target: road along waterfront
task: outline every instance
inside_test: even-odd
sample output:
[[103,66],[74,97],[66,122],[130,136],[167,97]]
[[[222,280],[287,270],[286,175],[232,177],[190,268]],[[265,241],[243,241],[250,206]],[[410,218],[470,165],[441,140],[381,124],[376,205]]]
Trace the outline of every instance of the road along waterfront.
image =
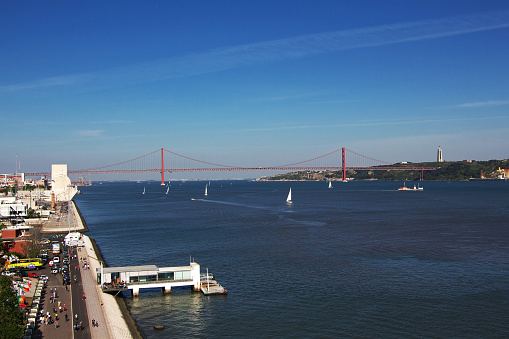
[[[71,281],[71,290],[73,300],[83,299],[87,309],[83,313],[86,319],[81,320],[86,330],[73,332],[74,337],[83,337],[88,331],[89,337],[98,339],[105,338],[119,339],[142,338],[125,306],[118,303],[125,303],[121,298],[102,292],[96,278],[96,268],[100,268],[102,257],[98,248],[90,237],[83,235],[84,247],[74,247],[73,251],[77,256],[76,260],[71,260],[71,274],[78,277],[77,282]],[[42,227],[41,233],[48,234],[63,234],[68,232],[69,227],[67,218],[51,219]],[[85,222],[74,202],[71,203],[71,225],[72,231],[84,231],[88,230]],[[51,337],[55,337],[69,338],[67,332],[61,331],[52,331]],[[42,334],[47,334],[48,328],[41,326]],[[93,318],[98,326],[91,327]],[[79,303],[75,301],[74,308],[78,307]],[[79,266],[78,270],[74,271],[74,266]],[[78,313],[72,310],[71,315]],[[61,282],[59,289],[63,289]]]

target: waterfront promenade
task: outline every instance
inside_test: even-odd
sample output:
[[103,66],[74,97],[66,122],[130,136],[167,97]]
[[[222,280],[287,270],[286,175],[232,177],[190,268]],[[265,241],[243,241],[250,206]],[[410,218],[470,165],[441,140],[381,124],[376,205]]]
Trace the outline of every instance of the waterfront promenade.
[[[140,334],[133,328],[134,324],[133,320],[124,318],[129,315],[122,312],[116,299],[113,295],[103,293],[97,283],[95,274],[96,268],[100,268],[100,258],[96,252],[90,238],[83,235],[85,245],[74,250],[78,257],[76,261],[72,260],[72,266],[80,264],[80,270],[74,272],[74,267],[71,267],[71,272],[79,277],[77,283],[71,282],[71,288],[73,304],[77,309],[80,305],[79,299],[83,300],[82,293],[85,293],[86,312],[80,312],[88,317],[82,320],[85,327],[84,331],[72,331],[73,337],[99,339],[105,338],[118,339],[142,338]],[[68,232],[69,224],[66,217],[58,217],[49,220],[42,228],[41,233],[45,233],[62,234]],[[59,338],[69,338],[69,331],[62,329],[62,332],[52,326],[39,325],[44,337]],[[82,220],[73,202],[71,205],[71,231],[83,231],[87,229]],[[96,320],[99,326],[92,327],[92,319]],[[90,266],[89,270],[83,267],[86,262]],[[127,326],[129,321],[131,327]]]

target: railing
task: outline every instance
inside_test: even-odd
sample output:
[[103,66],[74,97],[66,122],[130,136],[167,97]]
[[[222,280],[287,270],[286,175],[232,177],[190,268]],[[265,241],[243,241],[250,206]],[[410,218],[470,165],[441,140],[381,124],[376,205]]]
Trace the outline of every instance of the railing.
[[146,281],[142,282],[132,282],[121,284],[111,284],[107,283],[103,284],[102,290],[105,291],[110,290],[114,291],[123,290],[128,290],[130,286],[145,285],[151,284],[168,283],[192,282],[193,282],[193,279],[181,279],[177,280],[173,279],[165,279],[163,280]]

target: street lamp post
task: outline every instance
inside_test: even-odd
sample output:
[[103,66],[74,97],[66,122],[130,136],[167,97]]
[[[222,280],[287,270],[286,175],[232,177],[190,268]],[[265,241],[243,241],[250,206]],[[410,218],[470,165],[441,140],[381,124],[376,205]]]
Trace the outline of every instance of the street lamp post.
[[71,189],[72,185],[68,185],[67,188],[68,186],[68,226],[69,228],[68,233],[70,233],[71,227],[71,219],[70,221],[71,215],[70,203],[71,199]]

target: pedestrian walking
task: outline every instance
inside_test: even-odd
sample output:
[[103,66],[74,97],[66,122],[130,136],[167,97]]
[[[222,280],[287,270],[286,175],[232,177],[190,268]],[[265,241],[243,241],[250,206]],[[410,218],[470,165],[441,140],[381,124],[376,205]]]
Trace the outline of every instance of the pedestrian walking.
[[68,322],[68,315],[66,312],[65,317],[65,321]]
[[56,320],[55,323],[55,329],[59,327],[58,320]]
[[79,323],[79,327],[82,331],[83,330],[82,321],[80,321]]
[[78,319],[78,315],[76,312],[75,317],[76,322]]
[[92,327],[95,327],[95,319],[92,319]]
[[83,300],[87,299],[86,298],[85,293],[83,293]]

